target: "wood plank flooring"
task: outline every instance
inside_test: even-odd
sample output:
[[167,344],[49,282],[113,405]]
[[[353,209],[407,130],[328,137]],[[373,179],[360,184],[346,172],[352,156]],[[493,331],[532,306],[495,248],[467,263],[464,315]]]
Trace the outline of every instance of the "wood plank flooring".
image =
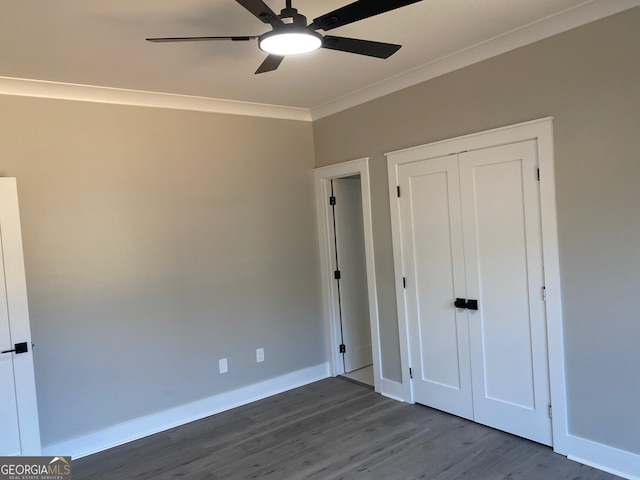
[[73,461],[73,479],[180,479],[194,480],[287,479],[338,480],[342,479],[393,480],[450,480],[525,480],[609,480],[619,478],[576,463],[554,453],[547,447],[422,406],[396,402],[374,393],[369,387],[337,378],[331,378],[96,454]]

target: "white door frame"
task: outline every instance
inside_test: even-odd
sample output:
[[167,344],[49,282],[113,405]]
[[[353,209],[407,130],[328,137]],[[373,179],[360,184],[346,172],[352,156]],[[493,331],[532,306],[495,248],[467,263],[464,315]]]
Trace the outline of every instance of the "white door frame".
[[548,117],[532,121],[387,153],[387,159],[393,243],[394,267],[396,274],[396,291],[404,399],[413,403],[413,392],[409,373],[410,361],[405,294],[402,283],[404,261],[401,243],[401,231],[399,205],[397,196],[398,174],[398,165],[450,154],[529,140],[537,140],[540,175],[540,195],[544,278],[546,290],[546,308],[550,387],[553,410],[552,422],[554,451],[566,455],[568,438],[566,402],[563,332],[556,206],[556,197],[553,140],[553,117]]
[[20,434],[21,455],[39,456],[41,452],[41,446],[33,362],[33,358],[25,274],[16,182],[15,178],[0,178],[0,227],[2,231],[2,251],[5,271],[7,303],[12,342],[27,342],[29,351],[21,354],[13,354],[14,376]]
[[344,366],[337,347],[341,343],[340,332],[340,318],[338,301],[337,286],[333,276],[335,269],[335,259],[333,255],[332,215],[329,203],[331,192],[331,180],[360,174],[367,284],[374,379],[374,390],[380,393],[381,385],[381,376],[379,327],[373,243],[370,186],[368,158],[362,158],[334,165],[314,169],[318,229],[320,253],[324,315],[328,342],[327,349],[331,375],[335,376],[344,373]]

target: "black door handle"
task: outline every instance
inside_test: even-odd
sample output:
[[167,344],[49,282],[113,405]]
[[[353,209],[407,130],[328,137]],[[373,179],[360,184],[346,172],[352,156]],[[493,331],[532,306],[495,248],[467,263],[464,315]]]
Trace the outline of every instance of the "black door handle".
[[474,299],[471,299],[467,300],[462,298],[456,298],[454,302],[454,306],[457,308],[472,310],[478,310],[478,301]]
[[20,354],[28,352],[28,346],[27,342],[24,342],[20,343],[14,344],[14,349],[0,352],[2,354],[15,352],[16,354]]
[[457,308],[467,308],[467,303],[466,299],[460,298],[456,298],[454,302],[454,306]]

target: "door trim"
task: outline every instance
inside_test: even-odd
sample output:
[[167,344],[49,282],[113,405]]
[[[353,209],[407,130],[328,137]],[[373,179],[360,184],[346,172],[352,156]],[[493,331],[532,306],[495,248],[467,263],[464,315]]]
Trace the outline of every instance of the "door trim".
[[547,339],[548,345],[550,388],[553,410],[552,426],[554,451],[563,454],[567,452],[568,431],[567,426],[561,291],[559,261],[553,140],[553,116],[531,121],[386,153],[387,160],[392,233],[398,320],[404,397],[405,401],[414,402],[412,386],[409,372],[410,362],[405,294],[402,284],[403,254],[400,240],[401,236],[399,204],[397,196],[398,174],[398,165],[450,154],[536,139],[540,174],[540,198],[544,278],[546,290]]
[[32,348],[26,284],[16,182],[16,178],[0,178],[0,227],[2,231],[2,252],[4,260],[7,300],[7,304],[12,341],[27,342],[30,351],[19,355],[14,354],[13,362],[16,396],[20,434],[21,455],[40,456],[41,448]]
[[374,390],[382,394],[379,327],[379,323],[373,242],[370,185],[368,158],[362,158],[346,162],[314,169],[319,245],[321,266],[323,305],[327,343],[327,355],[329,362],[331,375],[335,376],[344,373],[344,367],[337,348],[340,343],[340,322],[336,283],[333,278],[334,266],[331,212],[329,202],[331,194],[331,180],[360,174],[367,285],[374,379]]

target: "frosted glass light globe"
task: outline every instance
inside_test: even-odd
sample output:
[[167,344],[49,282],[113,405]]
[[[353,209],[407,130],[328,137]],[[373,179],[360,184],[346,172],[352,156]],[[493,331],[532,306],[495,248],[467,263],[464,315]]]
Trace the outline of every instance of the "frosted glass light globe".
[[259,44],[260,48],[267,53],[279,56],[295,55],[309,53],[320,48],[322,44],[322,40],[320,35],[313,32],[270,33],[261,38]]

